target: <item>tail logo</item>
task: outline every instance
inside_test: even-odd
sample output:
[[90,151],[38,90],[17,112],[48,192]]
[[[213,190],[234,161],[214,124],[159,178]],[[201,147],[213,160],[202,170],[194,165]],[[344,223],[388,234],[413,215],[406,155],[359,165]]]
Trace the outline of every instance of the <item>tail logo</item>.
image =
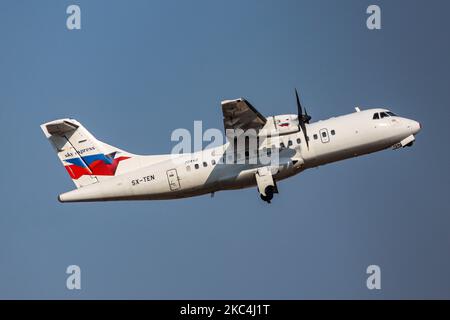
[[64,160],[70,164],[65,166],[65,167],[72,179],[79,179],[81,176],[86,175],[110,176],[114,176],[118,166],[119,162],[130,158],[125,156],[115,157],[118,152],[114,152],[107,155],[103,154],[99,154],[91,155],[69,159]]

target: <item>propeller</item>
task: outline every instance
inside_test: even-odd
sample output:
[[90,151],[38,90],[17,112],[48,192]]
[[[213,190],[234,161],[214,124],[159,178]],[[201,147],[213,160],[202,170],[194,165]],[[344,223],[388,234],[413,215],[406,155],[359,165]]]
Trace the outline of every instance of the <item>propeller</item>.
[[304,108],[305,112],[303,114],[303,110],[302,108],[297,90],[296,88],[295,91],[297,105],[298,121],[298,122],[301,129],[305,138],[306,143],[309,150],[309,143],[307,135],[307,130],[305,124],[309,124],[310,119],[311,121],[311,115],[310,117],[307,113],[306,108]]

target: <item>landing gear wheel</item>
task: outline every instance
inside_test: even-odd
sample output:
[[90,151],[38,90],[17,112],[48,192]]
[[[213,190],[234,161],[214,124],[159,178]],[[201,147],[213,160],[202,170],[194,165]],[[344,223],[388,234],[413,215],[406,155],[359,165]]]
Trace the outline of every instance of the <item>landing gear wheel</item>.
[[272,198],[273,200],[274,189],[275,191],[274,186],[268,186],[265,188],[265,192],[266,196],[265,196],[261,194],[260,196],[262,200],[268,202],[266,203],[271,203]]

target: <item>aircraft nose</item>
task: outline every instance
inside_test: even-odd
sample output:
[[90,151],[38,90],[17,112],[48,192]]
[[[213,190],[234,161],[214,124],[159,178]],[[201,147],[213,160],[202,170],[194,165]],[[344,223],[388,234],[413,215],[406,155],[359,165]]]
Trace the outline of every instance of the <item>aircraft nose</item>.
[[419,122],[412,120],[411,119],[409,126],[410,130],[414,133],[412,134],[417,134],[422,128],[421,124]]

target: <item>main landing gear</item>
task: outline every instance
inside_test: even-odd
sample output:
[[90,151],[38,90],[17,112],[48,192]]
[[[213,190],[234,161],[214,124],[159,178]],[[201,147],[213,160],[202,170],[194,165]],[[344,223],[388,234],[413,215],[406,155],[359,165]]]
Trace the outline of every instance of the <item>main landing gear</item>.
[[266,202],[270,204],[273,197],[275,191],[275,187],[273,186],[267,186],[265,189],[265,195],[261,194],[260,195],[261,199]]
[[255,175],[259,193],[262,200],[268,203],[270,203],[273,198],[274,193],[278,193],[277,186],[276,188],[276,183],[274,182],[271,170],[267,167],[262,167],[264,168],[259,168]]

